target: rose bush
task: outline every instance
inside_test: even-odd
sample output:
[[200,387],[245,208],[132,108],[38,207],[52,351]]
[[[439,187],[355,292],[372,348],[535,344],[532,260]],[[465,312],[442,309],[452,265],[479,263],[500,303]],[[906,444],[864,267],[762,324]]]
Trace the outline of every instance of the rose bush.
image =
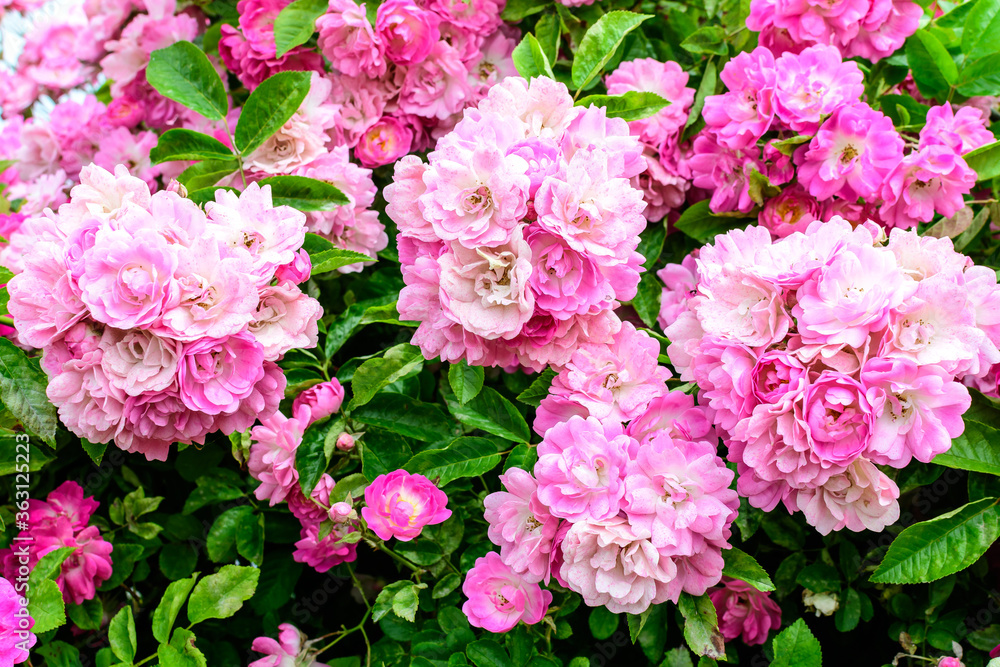
[[7,67],[0,82],[0,665],[215,667],[558,667],[866,664],[1000,666],[997,539],[1000,533],[1000,44],[996,39],[1000,0],[695,1],[541,0],[85,0],[51,7],[42,0],[0,0]]

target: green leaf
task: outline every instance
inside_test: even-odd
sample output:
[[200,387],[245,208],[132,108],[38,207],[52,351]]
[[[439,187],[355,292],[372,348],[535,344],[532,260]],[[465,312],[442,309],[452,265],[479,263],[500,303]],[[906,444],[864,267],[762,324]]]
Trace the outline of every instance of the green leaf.
[[56,410],[46,397],[47,377],[39,367],[36,359],[29,359],[23,351],[7,338],[0,338],[0,402],[29,430],[41,437],[43,441],[51,445],[55,445],[55,434],[58,418]]
[[639,283],[636,294],[632,301],[632,305],[638,315],[646,326],[652,328],[656,324],[659,313],[660,299],[662,291],[662,285],[653,272],[643,273]]
[[737,548],[733,548],[724,552],[725,564],[723,570],[724,575],[746,582],[758,590],[765,592],[775,590],[775,586],[766,572],[757,562],[754,558]]
[[146,71],[147,80],[160,94],[193,110],[210,120],[223,120],[228,112],[228,99],[222,80],[203,51],[189,41],[180,41],[166,48],[152,52]]
[[524,418],[514,405],[495,390],[489,387],[484,387],[477,396],[464,405],[460,405],[451,394],[446,394],[445,398],[450,412],[462,423],[485,431],[502,438],[518,442],[528,442],[530,438],[530,431]]
[[372,481],[377,477],[401,468],[412,457],[412,450],[406,439],[393,432],[378,428],[372,428],[366,432],[361,442],[362,471],[367,480]]
[[259,566],[263,559],[265,523],[263,514],[248,514],[241,518],[236,531],[236,540],[237,552],[252,563]]
[[506,22],[515,23],[528,16],[544,10],[552,2],[539,0],[509,0],[506,5],[500,17]]
[[95,465],[100,466],[109,443],[93,443],[85,438],[81,438],[80,440],[83,448]]
[[934,458],[933,463],[953,468],[996,475],[1000,475],[1000,452],[996,446],[1000,439],[1000,430],[966,417],[965,430],[963,434],[953,440],[950,449]]
[[75,647],[60,641],[53,641],[35,649],[35,653],[45,658],[45,667],[82,667],[79,650]]
[[806,625],[804,620],[800,618],[774,638],[773,644],[775,657],[770,667],[822,667],[822,656],[820,644]]
[[523,391],[517,396],[517,401],[537,408],[542,400],[548,395],[550,386],[557,374],[555,370],[548,368],[537,376],[528,388]]
[[29,589],[36,587],[44,580],[56,580],[61,573],[61,567],[64,562],[77,548],[71,546],[69,547],[62,547],[55,549],[44,556],[38,561],[30,573],[28,583]]
[[975,60],[1000,51],[1000,0],[977,0],[973,5],[965,21],[962,33],[962,50],[968,60]]
[[209,557],[213,562],[222,562],[230,559],[234,556],[233,551],[236,544],[238,526],[244,517],[253,513],[253,507],[249,505],[241,505],[227,510],[218,516],[213,523],[206,538],[206,550]]
[[512,53],[513,62],[520,76],[529,80],[536,77],[543,76],[553,79],[555,78],[548,58],[542,49],[540,44],[534,35],[528,33],[515,48]]
[[914,79],[920,91],[926,96],[943,100],[947,97],[951,86],[958,82],[958,72],[954,59],[936,36],[926,29],[920,29],[906,41],[905,51]]
[[232,151],[223,143],[208,135],[186,129],[170,129],[160,136],[157,145],[150,150],[150,159],[155,164],[169,161],[186,160],[228,160],[233,158]]
[[355,499],[363,496],[364,489],[368,486],[368,481],[362,473],[355,473],[338,479],[334,488],[330,496],[330,503],[346,501],[348,495]]
[[680,47],[691,53],[700,54],[713,54],[723,56],[728,55],[727,35],[725,29],[719,26],[709,25],[700,28],[683,40]]
[[971,243],[990,220],[991,214],[991,207],[985,207],[977,213],[968,227],[953,239],[953,246],[956,251],[960,252]]
[[354,420],[380,427],[423,442],[438,442],[458,435],[454,422],[435,404],[425,403],[397,393],[382,392],[376,395],[370,402],[354,411],[351,416]]
[[329,422],[319,427],[314,426],[307,429],[303,436],[302,442],[296,450],[294,464],[299,476],[299,484],[305,497],[309,497],[329,465],[329,458],[326,447],[327,434],[333,426],[333,422]]
[[196,487],[188,497],[181,514],[188,515],[205,506],[238,499],[246,495],[244,491],[225,479],[214,475],[203,475],[196,480]]
[[483,386],[485,376],[484,369],[480,366],[471,366],[463,359],[459,363],[450,365],[448,373],[449,383],[459,404],[463,405],[479,394]]
[[584,107],[592,105],[606,108],[607,117],[621,118],[627,121],[633,121],[647,118],[654,115],[671,103],[657,94],[648,92],[629,91],[620,95],[591,95],[578,100],[575,105]]
[[239,169],[239,162],[235,159],[230,160],[214,160],[199,162],[187,168],[176,179],[188,189],[190,198],[197,203],[202,204],[207,201],[213,201],[217,183]]
[[137,644],[135,623],[130,605],[126,604],[115,616],[111,621],[109,626],[108,637],[114,655],[124,662],[131,664],[137,652]]
[[249,155],[266,141],[293,116],[309,92],[311,77],[310,72],[292,71],[283,71],[275,74],[261,83],[251,94],[243,106],[237,126],[234,132],[234,144],[242,155]]
[[65,624],[66,619],[63,595],[55,581],[51,579],[44,579],[31,589],[28,604],[29,615],[35,620],[32,632],[37,635],[59,627]]
[[469,660],[477,667],[514,667],[506,651],[496,642],[490,639],[482,639],[471,643],[466,648],[466,654]]
[[977,175],[977,180],[982,181],[990,180],[1000,175],[1000,141],[975,149],[963,156],[969,167],[976,171]]
[[418,606],[418,591],[427,588],[427,584],[418,584],[408,581],[398,581],[388,585],[383,588],[376,599],[372,612],[372,620],[377,623],[391,611],[401,618],[413,622]]
[[839,573],[836,568],[822,561],[818,561],[809,565],[800,571],[797,576],[796,581],[805,588],[817,593],[828,592],[838,592],[841,586],[841,582]]
[[[330,211],[338,207],[349,203],[347,197],[337,188],[328,182],[296,175],[281,175],[261,179],[259,183],[261,187],[265,185],[271,185],[272,200],[275,206],[286,205],[301,211]],[[366,255],[365,260],[372,259]]]
[[357,368],[351,381],[353,396],[348,407],[353,410],[369,402],[380,389],[400,379],[419,372],[424,360],[420,349],[407,343],[402,343],[387,350],[383,356],[366,360]]
[[718,216],[711,213],[708,200],[703,200],[688,207],[681,215],[675,224],[675,228],[692,238],[703,243],[711,243],[718,234],[725,233],[738,227],[745,226],[749,221],[745,219],[741,223],[740,219],[723,216]]
[[643,268],[648,272],[652,270],[662,253],[663,246],[665,241],[667,228],[665,223],[653,223],[648,225],[641,235],[639,245],[637,251],[644,257]]
[[584,35],[575,54],[572,66],[572,83],[577,90],[584,90],[602,72],[628,34],[634,30],[644,21],[653,16],[625,11],[613,11],[603,15],[590,27]]
[[152,630],[154,638],[161,642],[167,642],[175,620],[197,580],[198,574],[196,573],[189,578],[176,581],[169,584],[153,614],[152,623]]
[[602,606],[594,607],[589,616],[588,623],[591,633],[595,639],[604,640],[612,636],[618,628],[620,621],[619,615]]
[[222,567],[218,573],[204,578],[195,586],[187,606],[188,618],[193,625],[208,619],[222,619],[231,617],[243,606],[243,602],[252,597],[255,591],[260,572],[258,568],[227,565]]
[[450,573],[445,575],[437,581],[432,592],[432,599],[440,599],[446,596],[459,587],[462,583],[462,577],[455,573]]
[[99,598],[87,600],[78,605],[76,604],[71,604],[66,607],[67,616],[72,623],[82,630],[99,630],[103,619],[103,607]]
[[290,50],[307,42],[316,31],[315,23],[319,17],[325,14],[328,8],[328,0],[296,0],[280,11],[275,19],[273,29],[277,57],[281,58]]
[[535,26],[535,35],[548,62],[552,63],[556,61],[561,41],[561,34],[562,28],[560,19],[555,13],[547,13],[539,19]]
[[713,58],[710,57],[705,66],[701,81],[698,88],[684,128],[683,139],[689,138],[689,132],[695,131],[695,124],[699,121],[706,97],[714,95],[718,81],[717,66]]
[[930,520],[913,525],[902,531],[892,543],[882,562],[872,575],[870,580],[876,583],[921,583],[930,582],[962,570],[974,563],[1000,535],[1000,499],[986,498],[969,504]]
[[661,667],[694,667],[689,651],[681,646],[670,651],[666,654],[665,659]]
[[160,667],[207,667],[207,662],[205,656],[195,645],[196,638],[192,632],[183,628],[176,628],[169,644],[160,644],[157,651]]
[[431,480],[437,480],[437,486],[444,486],[455,479],[478,476],[492,469],[500,463],[501,457],[494,442],[485,438],[469,437],[460,437],[451,442],[446,448],[422,451],[413,456],[403,467],[411,473],[419,473]]
[[715,608],[707,594],[697,597],[682,592],[678,604],[678,608],[685,619],[684,630],[684,637],[689,647],[696,655],[714,658],[725,658],[724,638],[718,628],[717,614]]
[[860,620],[861,614],[861,601],[858,592],[852,588],[848,588],[840,605],[835,614],[835,624],[839,632],[849,632],[857,626]]

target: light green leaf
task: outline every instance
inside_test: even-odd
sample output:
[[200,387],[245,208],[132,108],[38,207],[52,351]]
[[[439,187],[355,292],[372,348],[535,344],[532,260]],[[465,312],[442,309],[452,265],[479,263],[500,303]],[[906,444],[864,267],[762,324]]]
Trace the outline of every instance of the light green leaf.
[[218,573],[204,578],[195,586],[187,606],[188,618],[193,625],[208,619],[222,619],[231,617],[243,606],[243,602],[252,597],[255,591],[260,572],[258,568],[227,565],[222,567]]
[[809,629],[804,620],[800,618],[774,638],[773,644],[775,657],[770,667],[822,667],[822,656],[820,644]]
[[723,552],[725,563],[723,570],[724,575],[743,581],[764,592],[775,590],[775,586],[766,572],[757,562],[754,558],[737,548],[733,548]]
[[137,644],[135,623],[130,605],[126,605],[119,611],[111,621],[109,626],[108,637],[114,655],[126,663],[131,664],[137,652]]
[[934,581],[964,569],[974,563],[1000,536],[1000,499],[984,498],[927,521],[910,526],[901,532],[892,543],[882,562],[871,577],[871,581],[878,583],[922,583]]
[[29,598],[28,609],[29,614],[35,621],[32,632],[36,634],[44,633],[64,625],[66,621],[65,609],[63,595],[55,581],[51,579],[44,579],[31,589]]
[[969,167],[976,171],[978,180],[983,181],[990,180],[1000,175],[1000,141],[998,141],[976,149],[964,155],[963,157]]
[[543,76],[553,79],[555,78],[549,60],[535,36],[528,32],[512,52],[512,58],[517,71],[523,78],[528,79]]
[[197,581],[198,573],[196,573],[189,578],[176,581],[169,584],[153,614],[152,623],[152,630],[154,638],[161,642],[167,642],[174,623],[189,594]]
[[211,136],[183,128],[169,129],[160,136],[157,145],[150,150],[150,159],[155,164],[169,161],[188,160],[229,160],[233,158],[232,151],[224,144]]
[[654,93],[648,92],[629,91],[620,95],[591,95],[578,100],[575,105],[584,107],[592,105],[604,107],[608,117],[621,118],[629,122],[646,118],[654,115],[670,104],[668,100]]
[[70,621],[79,628],[83,630],[99,630],[103,619],[103,606],[99,597],[94,599],[87,600],[78,605],[76,604],[71,604],[66,607],[67,616]]
[[77,548],[71,546],[69,547],[62,547],[55,549],[44,556],[38,561],[30,573],[28,583],[29,589],[36,588],[43,580],[56,580],[61,573],[61,567],[63,563]]
[[459,404],[451,394],[446,394],[445,399],[450,412],[461,422],[469,426],[475,427],[502,438],[518,442],[528,442],[530,438],[530,431],[524,418],[514,405],[495,390],[489,387],[484,387],[477,396],[464,405]]
[[968,60],[976,60],[1000,51],[1000,0],[977,0],[973,5],[965,21],[962,33],[962,50]]
[[212,160],[199,162],[187,168],[176,178],[189,192],[189,198],[201,205],[205,202],[214,200],[217,183],[239,169],[239,161],[235,159],[229,160]]
[[[336,247],[329,240],[312,233],[307,233],[303,247],[309,255],[312,264],[311,275],[318,275],[338,269],[342,267],[361,262],[374,262],[373,258],[357,252]],[[360,325],[366,308],[362,307],[358,309],[355,326]],[[351,309],[359,305],[354,303],[341,317],[351,317],[353,312]],[[331,355],[328,342],[326,354]]]
[[696,655],[714,658],[725,658],[725,650],[724,639],[718,628],[717,614],[715,608],[707,594],[697,597],[682,592],[678,604],[678,608],[685,619],[684,630],[684,637],[689,647]]
[[157,651],[160,667],[207,667],[207,662],[205,656],[195,645],[196,638],[193,633],[183,628],[176,628],[169,644],[160,644]]
[[589,28],[581,40],[572,64],[572,83],[577,90],[584,90],[595,78],[599,76],[627,35],[652,16],[626,11],[613,11],[604,15]]
[[401,618],[413,622],[418,605],[418,594],[419,590],[426,588],[427,584],[416,584],[409,580],[395,582],[384,587],[380,592],[377,598],[372,611],[372,620],[377,622],[391,611]]
[[294,71],[283,71],[275,74],[261,83],[251,94],[243,106],[237,126],[234,132],[234,144],[242,155],[249,155],[266,141],[293,116],[309,92],[311,77],[310,72]]
[[261,179],[259,183],[261,187],[265,185],[271,185],[272,200],[275,206],[286,205],[301,211],[330,211],[349,202],[347,198],[338,188],[327,182],[296,175],[280,175]]
[[355,372],[351,384],[353,396],[348,408],[352,410],[369,402],[376,393],[384,387],[400,379],[415,373],[422,367],[424,359],[419,348],[404,342],[387,350],[383,356],[366,360]]
[[290,50],[307,42],[316,31],[315,25],[318,18],[326,13],[328,9],[328,0],[296,0],[281,10],[275,19],[273,30],[277,57],[281,58]]
[[700,54],[711,54],[723,56],[728,55],[727,35],[724,28],[714,25],[708,25],[700,28],[683,40],[680,47],[691,53]]
[[484,369],[480,366],[470,366],[464,359],[459,362],[450,365],[448,375],[450,385],[458,402],[463,405],[479,394],[483,386],[485,376]]
[[29,359],[24,352],[8,339],[0,337],[0,402],[28,429],[42,438],[44,442],[53,445],[58,418],[56,410],[46,397],[47,377],[39,367],[36,359]]
[[147,80],[160,94],[181,104],[197,112],[210,120],[224,120],[229,108],[227,95],[222,80],[203,51],[189,41],[180,41],[166,48],[152,52],[146,71]]
[[95,465],[100,466],[109,443],[93,443],[84,438],[80,438],[81,445]]
[[411,458],[403,467],[411,473],[419,473],[431,480],[436,480],[439,487],[444,486],[455,479],[478,476],[494,468],[500,463],[501,457],[494,442],[485,438],[467,437],[460,437],[451,442],[446,448],[422,451]]

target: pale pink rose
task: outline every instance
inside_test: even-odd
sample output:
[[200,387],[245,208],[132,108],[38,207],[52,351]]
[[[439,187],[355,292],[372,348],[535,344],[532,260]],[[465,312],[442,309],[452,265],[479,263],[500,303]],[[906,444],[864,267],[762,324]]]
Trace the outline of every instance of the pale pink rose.
[[204,338],[184,345],[178,361],[177,381],[181,396],[187,406],[191,409],[209,414],[232,413],[238,409],[240,401],[250,396],[256,383],[263,379],[264,373],[262,366],[264,359],[263,347],[249,333],[240,333],[224,339]]
[[930,107],[924,127],[920,130],[920,146],[941,145],[950,147],[955,153],[964,154],[995,141],[993,133],[987,128],[989,113],[984,114],[979,108],[965,106],[954,112],[950,103],[946,102],[944,105]]
[[668,264],[656,274],[664,285],[661,295],[658,322],[664,330],[687,308],[688,300],[697,294],[696,260],[694,254],[689,254],[683,259],[681,264]]
[[453,514],[446,506],[448,496],[422,475],[409,473],[404,470],[398,470],[379,476],[365,489],[365,506],[362,510],[362,516],[370,528],[384,541],[394,537],[402,541],[409,541],[419,536],[425,526],[438,524],[447,520]]
[[316,20],[316,29],[319,33],[318,42],[319,48],[336,69],[349,76],[366,76],[374,78],[382,76],[387,70],[383,52],[384,48],[381,37],[375,34],[374,29],[367,19],[365,2],[359,5],[351,0],[331,0],[328,11]]
[[912,456],[925,463],[949,449],[952,441],[964,431],[962,415],[971,406],[971,398],[965,386],[952,380],[952,376],[939,367],[931,365],[920,366],[908,359],[870,359],[863,369],[861,378],[872,403],[885,401],[883,411],[876,418],[866,456],[875,462],[901,468],[909,464]]
[[427,191],[422,177],[431,167],[416,155],[406,155],[395,163],[393,181],[383,189],[383,193],[387,202],[386,213],[396,224],[401,234],[428,242],[435,242],[440,239],[429,221],[425,219],[419,205],[419,198]]
[[440,16],[447,22],[455,25],[461,30],[474,34],[486,36],[493,34],[501,24],[500,13],[504,7],[503,3],[490,0],[431,0],[427,7]]
[[18,71],[42,87],[58,94],[92,80],[96,74],[95,69],[88,61],[94,61],[100,54],[95,42],[87,36],[87,27],[81,24],[77,15],[64,22],[37,22],[25,35],[25,43],[18,59]]
[[575,416],[548,429],[538,447],[539,458],[534,467],[534,473],[538,482],[537,497],[547,507],[552,515],[574,521],[589,519],[603,521],[618,514],[625,493],[624,476],[630,448],[638,443],[626,435],[620,423],[610,421],[602,423],[593,417]]
[[633,133],[658,151],[668,139],[679,134],[687,120],[688,110],[694,100],[694,89],[687,87],[689,77],[676,62],[669,61],[664,63],[650,57],[623,62],[605,79],[609,95],[620,95],[630,91],[652,92],[666,99],[670,104],[649,118],[631,121],[629,125]]
[[515,230],[508,243],[494,247],[471,250],[457,243],[452,244],[449,251],[440,256],[440,297],[445,313],[467,330],[488,340],[500,338],[510,339],[517,335],[534,311],[534,297],[528,285],[532,270],[530,246],[522,239],[520,228]]
[[572,163],[577,153],[604,153],[601,159],[607,159],[606,169],[609,177],[629,179],[641,173],[646,165],[642,155],[644,146],[631,134],[627,122],[620,118],[608,117],[605,107],[593,106],[585,107],[575,107],[562,138],[561,146],[566,159]]
[[251,446],[247,464],[250,474],[261,483],[254,492],[258,500],[268,500],[271,507],[286,499],[298,484],[298,473],[295,467],[295,451],[301,443],[305,426],[295,419],[290,419],[277,412],[268,419],[262,419],[260,424],[254,427],[251,433]]
[[[509,77],[519,76],[513,63],[512,56],[513,49],[517,46],[517,41],[508,37],[502,31],[497,31],[485,39],[472,60],[467,61],[469,73],[468,82],[473,91],[473,99],[478,101],[487,95],[490,88]],[[466,3],[462,0],[437,0],[441,2],[452,2],[464,9],[475,5],[475,3]],[[478,14],[473,15],[489,19],[490,17]],[[485,0],[485,2],[492,4],[492,0]]]
[[337,107],[336,122],[331,132],[336,143],[354,147],[358,142],[364,131],[380,119],[385,111],[390,98],[394,97],[400,87],[390,80],[340,76],[332,79],[333,89],[328,101]]
[[62,149],[60,139],[48,124],[43,123],[37,119],[33,119],[23,125],[20,135],[20,147],[16,154],[17,163],[16,167],[21,179],[28,181],[32,180],[44,174],[55,173],[61,166],[60,158]]
[[812,134],[818,130],[821,120],[839,107],[860,99],[864,89],[862,73],[855,62],[843,62],[840,51],[833,46],[817,45],[808,48],[797,54],[787,52],[775,61],[776,81],[774,96],[776,114],[794,131],[805,134]]
[[485,518],[489,525],[488,534],[491,541],[499,547],[501,560],[526,581],[533,583],[549,579],[550,554],[553,548],[553,540],[559,523],[537,497],[537,483],[530,473],[513,466],[500,476],[500,480],[506,490],[490,494],[484,500]]
[[633,178],[631,182],[633,187],[642,191],[647,205],[643,212],[644,217],[650,222],[660,221],[672,211],[680,208],[684,203],[686,194],[690,185],[689,179],[673,173],[671,169],[664,166],[662,154],[659,158],[653,156],[647,148],[643,155],[647,166],[646,171]]
[[410,0],[388,0],[379,5],[376,16],[375,31],[384,45],[385,56],[395,64],[412,66],[424,62],[431,54],[440,37],[439,26],[441,19],[437,14]]
[[784,238],[797,231],[803,231],[811,222],[820,219],[821,210],[819,202],[797,184],[782,190],[781,194],[766,201],[758,217],[759,225],[766,227],[776,238]]
[[709,594],[719,620],[719,629],[727,641],[741,638],[744,643],[751,646],[765,643],[771,630],[781,628],[781,608],[767,592],[761,592],[752,586],[740,580],[724,577],[720,587],[712,590]]
[[810,524],[816,527],[821,534],[826,535],[835,530],[847,529],[856,532],[867,530],[879,532],[899,519],[900,510],[898,500],[900,492],[895,482],[877,469],[871,462],[864,458],[859,458],[843,473],[833,476],[822,486],[798,490],[796,502]]
[[710,412],[707,408],[695,405],[694,397],[676,389],[666,395],[653,399],[645,412],[630,421],[625,433],[644,445],[658,433],[663,432],[673,438],[681,440],[707,440],[715,443],[716,436]]
[[705,98],[703,113],[707,126],[715,130],[719,143],[733,150],[742,150],[755,143],[769,128],[774,117],[775,65],[774,56],[767,48],[759,47],[750,53],[740,53],[723,67],[720,77],[730,91],[721,95],[712,95]]
[[92,159],[94,164],[112,171],[118,165],[125,165],[132,174],[146,182],[154,191],[157,186],[157,179],[164,169],[160,166],[152,164],[149,157],[150,150],[157,145],[158,139],[157,135],[148,131],[133,133],[123,127],[119,127],[102,134],[99,149]]
[[166,461],[171,447],[174,443],[203,444],[208,433],[218,428],[216,421],[211,415],[189,409],[182,400],[175,386],[160,392],[146,392],[126,398],[122,413],[122,428],[115,437],[116,446],[126,451],[142,453],[148,460]]
[[889,233],[887,248],[895,255],[901,270],[918,282],[941,273],[961,273],[974,267],[971,259],[955,251],[952,240],[948,238],[937,238],[930,236],[921,236],[911,231],[892,229]]
[[297,396],[293,403],[292,410],[293,416],[302,423],[309,425],[326,418],[338,412],[344,400],[344,390],[338,379],[334,378],[332,380],[314,385]]
[[[458,51],[444,41],[434,42],[430,55],[407,68],[398,97],[398,105],[403,112],[425,118],[443,120],[462,110],[472,94],[468,81],[468,71]],[[409,0],[399,0],[398,4],[412,5]],[[381,5],[380,10],[390,4],[396,0]]]
[[96,443],[107,443],[119,432],[126,394],[112,385],[100,367],[100,352],[93,352],[80,359],[63,364],[62,372],[50,378],[46,393],[48,397],[59,410],[60,419],[74,433]]
[[462,589],[468,599],[463,605],[462,610],[473,626],[482,628],[494,633],[509,632],[520,620],[529,625],[537,623],[544,617],[552,600],[552,593],[542,590],[537,583],[527,581],[505,564],[497,553],[491,552],[479,558],[467,574]]
[[105,329],[101,345],[103,352],[101,363],[110,383],[123,391],[130,396],[138,396],[146,392],[157,392],[167,389],[174,381],[177,370],[179,347],[173,340],[158,337],[150,332],[134,329],[126,331],[109,327]]
[[40,93],[37,83],[30,77],[15,71],[5,69],[0,72],[0,109],[5,120],[20,119],[24,111],[30,107],[38,97]]
[[525,137],[529,136],[556,140],[563,137],[571,122],[580,116],[580,111],[574,107],[572,97],[564,84],[545,77],[534,77],[529,82],[519,77],[513,76],[505,79],[490,89],[486,98],[479,103],[478,108],[482,113],[495,113],[502,116],[516,118],[525,124]]
[[298,286],[288,283],[279,284],[263,288],[260,292],[260,301],[247,329],[252,333],[264,350],[264,359],[274,361],[290,350],[315,347],[318,341],[318,321],[322,314],[322,308],[316,300],[302,293]]
[[562,320],[574,314],[596,313],[600,311],[613,308],[614,289],[609,284],[599,266],[595,265],[588,256],[571,248],[563,237],[557,236],[539,228],[529,228],[526,241],[531,248],[532,261],[536,263],[530,282],[537,306]]
[[37,636],[30,631],[34,624],[34,620],[27,611],[27,603],[11,582],[4,578],[0,580],[0,659],[6,664],[15,665],[27,661],[29,657],[29,651],[37,642]]
[[301,632],[290,624],[284,623],[278,626],[279,631],[278,640],[267,637],[259,637],[253,640],[251,647],[253,651],[264,654],[266,656],[250,663],[248,667],[329,667],[325,664],[318,662],[315,658],[317,651]]
[[869,401],[860,383],[835,371],[825,370],[807,388],[803,397],[806,421],[816,454],[822,459],[836,465],[848,465],[868,448],[878,405]]
[[[355,147],[355,155],[364,167],[372,168],[391,163],[410,152],[413,141],[413,131],[407,123],[397,118],[390,116],[383,116],[380,120],[366,130]],[[350,2],[353,0],[344,0]]]
[[117,39],[106,42],[104,47],[108,53],[100,62],[103,75],[112,82],[112,96],[119,96],[137,78],[145,79],[145,70],[152,52],[164,48],[179,41],[193,41],[199,33],[198,21],[192,16],[186,13],[175,14],[174,2],[166,2],[159,12],[140,13],[126,25]]
[[584,520],[572,524],[560,546],[563,562],[559,571],[568,588],[581,594],[587,606],[605,606],[614,613],[640,614],[652,605],[679,598],[680,588],[672,596],[669,585],[678,575],[677,566],[671,558],[661,555],[651,543],[649,533],[631,525],[625,517],[616,516],[603,522]]

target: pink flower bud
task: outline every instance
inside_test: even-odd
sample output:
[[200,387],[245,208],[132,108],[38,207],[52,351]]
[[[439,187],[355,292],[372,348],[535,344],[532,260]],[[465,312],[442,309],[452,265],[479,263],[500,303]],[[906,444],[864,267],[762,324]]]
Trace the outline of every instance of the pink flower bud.
[[275,278],[281,283],[287,281],[297,285],[303,283],[310,277],[311,271],[311,261],[309,255],[304,249],[300,249],[290,263],[280,266],[275,271]]
[[351,434],[344,432],[337,438],[336,447],[340,450],[346,452],[353,450],[355,446],[355,440]]
[[292,409],[293,417],[308,426],[337,412],[340,408],[344,398],[344,389],[338,380],[335,378],[330,381],[315,385],[300,394],[293,403]]

